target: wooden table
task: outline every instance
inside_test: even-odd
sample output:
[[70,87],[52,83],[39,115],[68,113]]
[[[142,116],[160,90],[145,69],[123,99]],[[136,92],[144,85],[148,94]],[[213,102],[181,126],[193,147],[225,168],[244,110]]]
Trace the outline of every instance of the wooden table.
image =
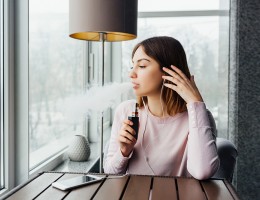
[[150,199],[168,200],[166,199],[177,200],[202,200],[206,199],[213,200],[228,200],[239,199],[231,184],[225,180],[217,180],[213,179],[201,181],[191,178],[165,177],[155,176],[128,175],[123,177],[115,178],[118,175],[95,174],[106,178],[101,182],[66,191],[62,191],[51,186],[52,183],[58,180],[84,175],[81,173],[73,173],[51,172],[43,172],[25,183],[15,188],[3,197],[5,199],[15,199],[20,200],[37,199],[51,200],[62,199],[69,200],[92,199],[99,199],[112,200],[117,199],[142,200],[152,198]]

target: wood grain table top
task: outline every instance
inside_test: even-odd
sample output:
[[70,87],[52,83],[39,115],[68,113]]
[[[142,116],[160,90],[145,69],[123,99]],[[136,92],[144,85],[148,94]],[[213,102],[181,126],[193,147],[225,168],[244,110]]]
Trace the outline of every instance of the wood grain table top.
[[39,199],[48,200],[56,199],[75,200],[85,199],[112,200],[116,199],[135,200],[154,199],[165,200],[169,199],[174,200],[235,200],[239,199],[237,194],[232,185],[228,181],[212,179],[200,181],[192,178],[171,177],[136,175],[128,175],[124,176],[107,174],[94,174],[105,178],[102,181],[88,185],[65,191],[60,190],[52,187],[52,183],[56,181],[84,175],[84,173],[58,172],[42,172],[35,177],[29,180],[25,183],[17,187],[0,199],[17,200]]

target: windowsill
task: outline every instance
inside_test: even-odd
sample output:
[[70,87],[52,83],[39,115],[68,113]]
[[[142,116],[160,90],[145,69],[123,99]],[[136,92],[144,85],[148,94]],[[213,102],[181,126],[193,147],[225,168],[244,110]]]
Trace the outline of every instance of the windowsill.
[[[90,149],[91,151],[90,156],[88,160],[83,162],[78,162],[72,161],[70,160],[65,151],[65,159],[62,163],[52,170],[52,171],[67,172],[85,172],[83,173],[90,172],[98,172],[99,165],[100,151],[100,143],[98,142],[94,143],[90,143]],[[104,134],[103,153],[109,140],[111,131],[111,125],[109,128],[105,129]],[[98,166],[95,165],[97,164]]]
[[[69,142],[71,141],[71,137],[64,137],[64,138],[57,140],[52,141],[47,144],[49,145],[46,145],[32,152],[30,152],[30,170],[32,170],[36,168],[43,163],[47,160],[51,158],[56,155],[57,155],[57,152],[61,152],[68,147]],[[42,162],[43,160],[44,162]]]
[[63,162],[52,171],[67,172],[87,172],[91,169],[94,164],[98,162],[99,158],[99,144],[101,143],[90,143],[90,145],[91,153],[89,158],[87,161],[79,162],[71,161],[66,154],[66,160]]
[[0,189],[0,197],[8,192],[9,190],[5,188],[1,188],[3,189]]

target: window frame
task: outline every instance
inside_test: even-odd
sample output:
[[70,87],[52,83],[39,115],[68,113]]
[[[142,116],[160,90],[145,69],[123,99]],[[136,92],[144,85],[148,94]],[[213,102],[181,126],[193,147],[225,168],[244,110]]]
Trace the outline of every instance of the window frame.
[[3,167],[4,161],[4,155],[3,157],[4,151],[4,146],[3,139],[4,141],[3,128],[3,106],[3,0],[0,0],[0,191],[5,187],[4,176],[4,165]]
[[138,12],[138,18],[147,18],[170,17],[191,17],[208,16],[229,16],[229,10],[223,9],[224,10],[218,9],[220,10],[211,10],[191,11],[174,11],[156,12]]
[[29,27],[28,20],[28,14],[29,4],[28,0],[18,1],[15,0],[13,7],[13,18],[14,22],[13,33],[13,44],[11,47],[14,49],[10,49],[10,53],[12,54],[8,56],[14,59],[13,68],[13,77],[14,97],[13,101],[14,105],[14,134],[15,148],[14,152],[15,166],[15,172],[16,176],[14,181],[16,185],[20,184],[29,179],[29,156],[28,152],[29,148],[28,133],[28,108],[29,104],[28,89],[28,77],[29,53],[28,49],[29,45],[28,28]]
[[15,154],[14,149],[15,151],[14,130],[14,73],[13,75],[14,69],[13,53],[14,49],[14,36],[13,32],[14,28],[14,0],[3,0],[3,35],[3,52],[2,56],[3,60],[2,65],[3,63],[3,88],[2,86],[3,92],[3,128],[3,155],[4,188],[0,191],[0,195],[3,195],[15,186],[15,160],[14,156]]

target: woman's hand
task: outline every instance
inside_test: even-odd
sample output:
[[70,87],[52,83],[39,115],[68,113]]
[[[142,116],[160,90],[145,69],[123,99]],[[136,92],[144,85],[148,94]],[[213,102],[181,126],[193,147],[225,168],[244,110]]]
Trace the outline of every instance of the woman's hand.
[[132,151],[134,146],[135,145],[137,140],[132,136],[136,134],[134,130],[130,125],[133,125],[133,122],[129,120],[125,120],[123,123],[123,125],[119,132],[119,135],[118,140],[120,145],[120,149],[122,154],[124,157],[128,157]]
[[183,72],[175,66],[171,65],[172,70],[169,69],[164,67],[163,70],[168,74],[170,75],[166,76],[162,76],[162,78],[171,82],[173,83],[164,83],[165,86],[175,91],[185,100],[187,104],[192,102],[199,101],[203,102],[203,100],[199,91],[196,85],[194,80],[194,76],[191,76],[190,81]]

